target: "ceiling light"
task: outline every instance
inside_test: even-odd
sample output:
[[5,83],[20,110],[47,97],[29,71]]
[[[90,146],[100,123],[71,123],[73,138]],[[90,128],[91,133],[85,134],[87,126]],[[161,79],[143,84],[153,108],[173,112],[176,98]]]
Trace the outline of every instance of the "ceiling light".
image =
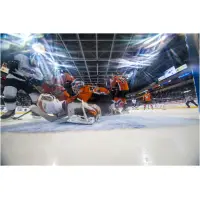
[[40,43],[36,43],[32,45],[33,50],[38,53],[43,54],[45,53],[45,49],[43,45]]

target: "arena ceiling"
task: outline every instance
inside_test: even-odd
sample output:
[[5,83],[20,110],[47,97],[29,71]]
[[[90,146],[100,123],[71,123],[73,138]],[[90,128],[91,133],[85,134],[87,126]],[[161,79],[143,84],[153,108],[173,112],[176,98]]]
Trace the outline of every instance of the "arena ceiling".
[[56,67],[71,74],[77,78],[81,79],[87,84],[92,84],[105,85],[108,78],[118,72],[122,73],[126,75],[132,90],[138,90],[154,82],[158,77],[162,76],[164,71],[173,66],[178,67],[183,64],[187,63],[188,55],[185,40],[185,36],[182,34],[115,34],[43,34],[51,50],[53,56],[56,63]]
[[65,55],[62,57],[57,57],[57,61],[73,75],[83,80],[87,84],[96,84],[105,85],[108,77],[118,72],[123,73],[129,77],[129,81],[132,86],[132,89],[138,89],[147,85],[155,81],[158,77],[162,76],[164,71],[173,66],[178,67],[187,62],[188,56],[184,35],[172,34],[56,34],[51,37],[54,45],[60,53]]

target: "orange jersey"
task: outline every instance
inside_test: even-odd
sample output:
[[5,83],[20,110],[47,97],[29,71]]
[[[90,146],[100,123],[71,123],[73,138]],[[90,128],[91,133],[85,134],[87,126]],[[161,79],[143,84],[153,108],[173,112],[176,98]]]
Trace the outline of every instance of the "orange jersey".
[[86,102],[91,98],[93,93],[91,87],[92,86],[86,85],[81,88],[80,89],[78,94],[77,97],[78,98],[84,101],[85,102]]
[[118,97],[114,97],[114,101],[117,102],[120,100],[124,103],[126,103],[126,99],[124,98]]
[[63,85],[67,82],[72,82],[76,79],[74,77],[67,73],[65,73],[59,77],[55,79],[55,83]]
[[87,85],[86,85],[81,88],[80,89],[77,95],[71,97],[65,96],[66,98],[65,100],[69,103],[73,102],[74,100],[78,98],[79,99],[85,101],[83,102],[88,102],[88,100],[90,100],[92,96],[93,92],[91,86]]
[[129,87],[127,82],[126,79],[121,76],[115,76],[111,84],[111,88],[115,87],[116,83],[118,86],[120,91],[129,90]]
[[88,102],[91,98],[93,94],[93,93],[102,94],[100,93],[108,94],[110,93],[109,90],[105,89],[107,88],[100,87],[96,87],[93,89],[92,90],[92,86],[88,85],[86,85],[81,88],[80,89],[77,95],[73,96],[74,97],[69,97],[67,100],[67,102],[71,102],[75,100],[77,98],[84,101],[84,102]]
[[150,93],[146,93],[145,95],[144,93],[143,99],[144,101],[148,102],[152,100],[152,97]]
[[62,94],[59,95],[58,99],[61,101],[65,100],[69,101],[70,100],[70,96],[68,92],[67,91],[63,91]]
[[98,94],[102,94],[102,93],[106,95],[110,94],[109,90],[103,87],[95,87],[93,90],[93,92]]

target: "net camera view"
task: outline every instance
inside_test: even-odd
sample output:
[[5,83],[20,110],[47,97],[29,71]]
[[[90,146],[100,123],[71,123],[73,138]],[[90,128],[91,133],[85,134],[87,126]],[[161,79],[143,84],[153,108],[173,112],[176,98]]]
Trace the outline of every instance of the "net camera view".
[[0,50],[1,72],[1,165],[140,165],[199,165],[199,34],[186,34],[180,33],[174,34],[162,33],[136,34],[132,33],[122,34],[117,33],[107,34],[100,33],[88,34],[81,34],[77,33],[69,34],[60,33],[54,34],[42,34],[23,33],[9,34],[3,33],[0,38],[1,46]]

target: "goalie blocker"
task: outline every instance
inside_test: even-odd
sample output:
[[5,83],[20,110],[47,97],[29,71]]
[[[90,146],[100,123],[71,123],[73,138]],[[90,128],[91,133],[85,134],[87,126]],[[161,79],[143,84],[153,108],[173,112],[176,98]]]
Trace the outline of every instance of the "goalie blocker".
[[81,101],[80,103],[76,103],[72,102],[73,103],[67,103],[67,101],[59,101],[55,96],[48,94],[41,94],[39,98],[38,97],[37,107],[35,106],[31,106],[31,110],[35,112],[47,120],[53,122],[61,119],[64,118],[66,122],[76,123],[89,124],[93,123],[98,120],[101,114],[101,110],[100,107],[95,104],[90,105],[85,102]]

